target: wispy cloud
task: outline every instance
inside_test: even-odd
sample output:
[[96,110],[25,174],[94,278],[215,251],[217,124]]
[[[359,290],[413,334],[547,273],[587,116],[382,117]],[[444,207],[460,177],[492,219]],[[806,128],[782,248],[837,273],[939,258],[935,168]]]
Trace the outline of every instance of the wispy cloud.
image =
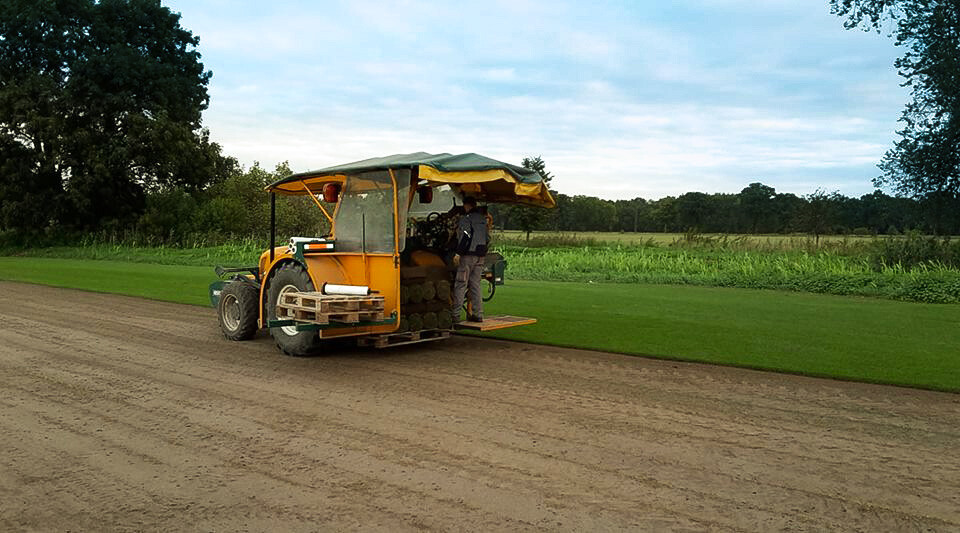
[[807,2],[708,0],[655,3],[560,3],[535,0],[451,3],[400,0],[393,2],[240,2],[178,0],[165,3],[183,14],[183,24],[200,36],[205,65],[214,72],[206,124],[225,149],[248,165],[257,159],[267,165],[287,159],[299,170],[392,153],[416,151],[473,151],[515,162],[532,153],[543,155],[561,191],[615,197],[657,197],[694,190],[735,192],[751,181],[761,180],[783,190],[806,193],[821,185],[851,194],[868,193],[876,164],[893,139],[899,109],[906,98],[891,64],[898,51],[883,37],[846,31],[826,6]]

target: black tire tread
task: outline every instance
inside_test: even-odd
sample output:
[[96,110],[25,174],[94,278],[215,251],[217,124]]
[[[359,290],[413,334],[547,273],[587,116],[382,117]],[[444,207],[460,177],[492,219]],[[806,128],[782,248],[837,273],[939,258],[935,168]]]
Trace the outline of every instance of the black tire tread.
[[[276,285],[292,282],[302,292],[314,290],[313,284],[305,268],[298,263],[287,263],[279,267],[271,277],[267,289],[267,311],[266,316],[271,319],[275,319],[276,311],[272,308],[271,303],[276,301],[278,295]],[[319,336],[316,331],[309,331],[301,332],[294,336],[288,336],[278,328],[270,328],[270,332],[279,350],[286,355],[294,357],[300,357],[312,355],[319,351],[321,347]]]
[[[221,331],[226,339],[236,341],[250,340],[255,337],[258,329],[258,314],[259,290],[252,284],[241,281],[233,281],[226,284],[222,290],[218,307],[218,320]],[[224,322],[222,304],[229,293],[235,295],[240,306],[240,318],[238,328],[233,331],[228,330]]]

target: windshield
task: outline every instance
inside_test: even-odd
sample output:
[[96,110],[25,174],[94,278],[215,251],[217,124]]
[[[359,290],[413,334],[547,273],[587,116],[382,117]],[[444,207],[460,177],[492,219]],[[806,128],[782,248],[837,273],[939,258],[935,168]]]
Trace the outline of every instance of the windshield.
[[[343,252],[394,253],[394,191],[389,173],[385,171],[377,171],[351,176],[346,180],[334,222],[336,249]],[[400,198],[406,198],[409,185],[409,171],[394,171],[398,182]],[[403,249],[402,234],[399,250]],[[400,213],[404,218],[406,213]]]
[[421,219],[426,218],[430,213],[435,212],[445,213],[455,205],[459,203],[459,197],[448,184],[433,187],[433,195],[432,202],[425,204],[421,204],[419,200],[419,195],[415,195],[409,210],[409,218]]

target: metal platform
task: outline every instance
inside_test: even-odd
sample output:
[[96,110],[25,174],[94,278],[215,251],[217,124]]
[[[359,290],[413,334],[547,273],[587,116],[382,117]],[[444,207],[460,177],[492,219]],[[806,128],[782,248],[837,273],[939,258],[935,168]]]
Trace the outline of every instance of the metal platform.
[[481,331],[489,331],[513,327],[534,324],[538,320],[534,318],[521,317],[506,315],[484,317],[483,322],[477,322],[465,321],[455,324],[455,329],[459,329]]

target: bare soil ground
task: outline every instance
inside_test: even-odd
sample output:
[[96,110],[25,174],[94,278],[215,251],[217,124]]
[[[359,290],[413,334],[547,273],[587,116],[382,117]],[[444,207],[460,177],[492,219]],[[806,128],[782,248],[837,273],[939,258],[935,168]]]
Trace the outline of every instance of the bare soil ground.
[[222,340],[211,309],[36,286],[0,282],[0,530],[537,530],[862,530],[960,530],[960,395],[851,383],[463,337],[436,343],[381,351],[356,349],[303,360],[281,356],[267,336],[245,344]]

